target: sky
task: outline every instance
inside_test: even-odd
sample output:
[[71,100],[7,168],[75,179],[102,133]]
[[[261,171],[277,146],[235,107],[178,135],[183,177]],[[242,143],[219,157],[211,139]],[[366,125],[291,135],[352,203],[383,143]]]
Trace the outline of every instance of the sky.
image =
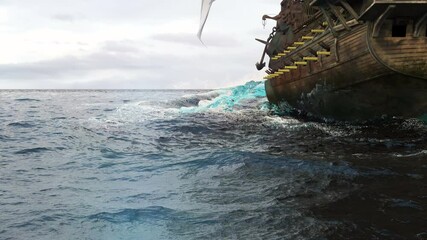
[[261,80],[264,73],[256,70],[255,63],[260,60],[264,46],[253,38],[266,39],[275,23],[270,21],[263,29],[261,18],[263,14],[274,14],[280,11],[280,0],[215,0],[213,7],[204,31],[203,39],[205,46],[196,37],[199,25],[201,0],[31,0],[0,0],[0,89],[199,89],[209,89],[229,87],[242,84],[251,80]]

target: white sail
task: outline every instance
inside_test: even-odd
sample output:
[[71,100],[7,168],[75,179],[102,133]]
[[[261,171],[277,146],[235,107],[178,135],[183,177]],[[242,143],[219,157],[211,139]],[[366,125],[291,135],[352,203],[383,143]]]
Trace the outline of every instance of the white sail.
[[200,40],[202,35],[203,29],[206,23],[210,10],[212,3],[216,0],[202,0],[201,15],[200,22],[200,26],[199,31],[197,35]]

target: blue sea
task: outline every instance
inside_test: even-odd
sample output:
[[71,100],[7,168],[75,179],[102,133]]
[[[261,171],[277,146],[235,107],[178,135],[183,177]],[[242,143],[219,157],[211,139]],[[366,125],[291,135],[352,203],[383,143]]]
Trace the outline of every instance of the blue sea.
[[295,116],[280,108],[267,104],[263,83],[251,81],[245,85],[227,89],[207,90],[0,90],[0,239],[192,239],[427,239],[427,126],[423,119],[398,119],[362,124],[315,122]]

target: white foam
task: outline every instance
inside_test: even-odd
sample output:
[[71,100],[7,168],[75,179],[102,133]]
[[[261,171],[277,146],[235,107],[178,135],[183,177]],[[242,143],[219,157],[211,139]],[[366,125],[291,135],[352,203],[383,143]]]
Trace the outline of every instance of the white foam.
[[404,154],[392,154],[396,157],[401,158],[412,157],[424,155],[427,155],[427,150],[422,150],[422,151],[415,153],[403,155]]

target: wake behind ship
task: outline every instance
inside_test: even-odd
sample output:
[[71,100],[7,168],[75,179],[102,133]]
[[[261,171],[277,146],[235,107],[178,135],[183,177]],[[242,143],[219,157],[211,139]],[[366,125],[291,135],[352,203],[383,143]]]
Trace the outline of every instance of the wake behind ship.
[[260,71],[265,65],[263,61],[265,53],[270,57],[265,84],[268,100],[273,103],[288,102],[292,107],[315,116],[345,120],[364,120],[384,116],[417,117],[427,112],[427,1],[423,0],[410,1],[406,0],[395,1],[373,0],[355,1],[337,0],[316,0],[309,2],[286,0],[282,2],[282,10],[278,16],[273,17],[265,16],[264,19],[269,18],[277,20],[277,24],[267,41],[258,40],[266,44],[261,62],[256,65]]

